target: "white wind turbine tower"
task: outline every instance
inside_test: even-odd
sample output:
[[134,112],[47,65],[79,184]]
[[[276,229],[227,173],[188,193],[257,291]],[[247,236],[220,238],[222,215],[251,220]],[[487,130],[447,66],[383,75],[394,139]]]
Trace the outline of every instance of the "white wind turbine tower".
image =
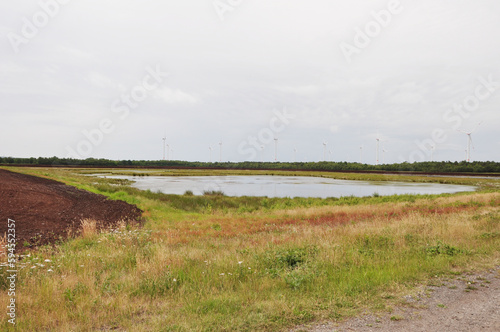
[[324,152],[323,155],[323,161],[326,161],[326,157],[327,145],[328,143],[327,142],[323,142],[324,151],[322,152]]
[[377,141],[376,148],[376,165],[379,165],[379,152],[380,138],[377,137],[376,140]]
[[360,162],[362,165],[363,159],[363,146],[360,146]]
[[209,148],[210,154],[210,163],[212,163],[212,147],[210,144]]
[[329,150],[329,155],[331,163],[333,160],[333,151],[331,150]]
[[219,143],[220,150],[219,153],[220,151],[219,162],[223,161],[222,160],[222,144],[223,144],[221,140]]
[[167,160],[169,160],[170,146],[169,144],[166,145],[167,149]]
[[385,148],[382,148],[382,164],[385,164],[385,153],[388,152]]
[[261,162],[263,162],[263,156],[264,146],[262,145],[261,144],[260,148]]
[[294,148],[294,162],[298,161],[297,160],[297,148]]
[[166,136],[165,136],[162,138],[163,142],[163,160],[165,160],[165,156],[166,140]]
[[467,135],[467,145],[466,156],[466,160],[467,162],[471,162],[471,147],[474,148],[473,145],[472,138],[472,134],[477,128],[481,123],[478,123],[474,129],[472,131],[468,132],[460,130],[459,131]]
[[275,144],[275,162],[277,162],[277,152],[278,142],[278,138],[274,138]]
[[434,154],[434,150],[435,152],[436,146],[434,145],[432,145],[431,150],[431,160],[429,161],[433,162],[434,160],[433,156]]

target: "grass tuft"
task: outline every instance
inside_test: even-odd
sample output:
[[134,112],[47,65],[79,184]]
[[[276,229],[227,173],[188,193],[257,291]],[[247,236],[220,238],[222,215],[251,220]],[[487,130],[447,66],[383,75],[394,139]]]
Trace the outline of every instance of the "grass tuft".
[[84,238],[94,237],[97,233],[97,221],[92,219],[83,219],[81,222],[81,233]]
[[7,245],[8,243],[6,234],[2,235],[4,236],[0,236],[0,261],[4,261],[4,260],[7,256]]

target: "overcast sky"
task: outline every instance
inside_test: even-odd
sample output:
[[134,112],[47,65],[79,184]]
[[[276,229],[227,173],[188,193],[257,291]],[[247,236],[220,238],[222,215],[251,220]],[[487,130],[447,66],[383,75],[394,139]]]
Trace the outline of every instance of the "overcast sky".
[[473,133],[472,160],[500,160],[500,2],[496,0],[382,0],[181,0],[72,0],[12,1],[0,2],[0,156],[33,157],[44,156],[158,160],[163,158],[163,136],[170,149],[167,154],[170,159],[209,161],[211,145],[213,161],[219,160],[222,140],[222,161],[274,160],[276,137],[278,161],[316,161],[323,160],[376,162],[377,138],[380,139],[379,162],[393,162],[430,160],[431,156],[436,160],[462,160],[466,158],[467,135],[458,131],[470,131],[481,123]]

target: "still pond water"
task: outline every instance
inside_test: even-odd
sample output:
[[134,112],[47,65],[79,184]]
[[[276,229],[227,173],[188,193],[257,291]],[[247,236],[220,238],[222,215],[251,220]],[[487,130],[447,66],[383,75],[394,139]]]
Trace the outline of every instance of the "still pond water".
[[453,193],[467,191],[473,191],[477,188],[472,186],[452,185],[432,183],[413,183],[378,181],[363,181],[341,180],[313,177],[265,176],[188,176],[184,177],[150,176],[141,177],[135,176],[105,176],[111,178],[134,180],[133,187],[143,190],[159,191],[166,194],[174,194],[181,195],[190,190],[196,195],[202,195],[204,191],[214,190],[223,192],[228,196],[256,196],[279,197],[320,197],[318,198],[349,196],[369,196],[375,193],[382,195],[409,194],[430,194]]

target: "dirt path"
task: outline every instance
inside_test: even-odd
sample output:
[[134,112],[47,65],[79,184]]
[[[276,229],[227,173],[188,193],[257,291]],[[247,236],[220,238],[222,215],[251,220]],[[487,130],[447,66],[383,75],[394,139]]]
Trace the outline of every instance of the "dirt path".
[[121,220],[139,220],[142,212],[136,207],[121,201],[108,200],[105,196],[95,194],[66,185],[60,182],[12,172],[0,169],[0,237],[7,232],[7,218],[15,220],[16,227],[17,253],[26,248],[23,244],[28,241],[32,246],[56,242],[61,238],[66,238],[68,230],[75,232],[79,229],[81,220],[87,218],[94,219],[99,222],[99,227],[107,227]]
[[437,278],[432,281],[430,286],[423,287],[416,296],[406,296],[403,300],[403,304],[395,308],[391,314],[379,314],[367,313],[340,323],[330,323],[309,327],[301,327],[293,331],[312,331],[317,332],[334,331],[338,332],[351,331],[386,331],[390,332],[401,331],[414,331],[419,332],[440,331],[481,331],[496,332],[500,331],[500,267],[482,274],[461,275],[453,279],[445,280]]

